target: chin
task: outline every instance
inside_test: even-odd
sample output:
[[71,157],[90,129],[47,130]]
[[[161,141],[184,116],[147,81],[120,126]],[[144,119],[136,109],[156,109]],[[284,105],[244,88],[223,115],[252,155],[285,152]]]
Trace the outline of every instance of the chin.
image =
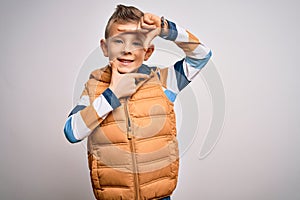
[[119,67],[118,69],[119,73],[123,73],[121,74],[128,73],[132,73],[137,71],[138,70],[138,66],[137,68],[133,68]]

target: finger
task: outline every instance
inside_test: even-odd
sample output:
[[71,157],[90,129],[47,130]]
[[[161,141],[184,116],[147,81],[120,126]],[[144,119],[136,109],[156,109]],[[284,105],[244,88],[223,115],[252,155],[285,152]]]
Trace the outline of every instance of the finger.
[[135,32],[140,28],[118,28],[118,31],[123,32]]
[[141,28],[148,29],[155,29],[156,27],[155,23],[153,22],[155,21],[150,20],[149,17],[145,16],[142,18],[141,19]]
[[143,18],[144,17],[141,17],[138,23],[138,28],[141,28],[142,24],[144,23]]
[[148,79],[149,77],[149,75],[140,73],[132,73],[128,74],[130,77],[138,79]]
[[151,25],[155,25],[156,27],[160,27],[161,22],[161,18],[159,16],[155,15],[148,13],[150,14],[145,14],[144,17],[144,22],[147,24]]
[[153,19],[152,20],[152,15],[147,13],[143,16],[143,22],[147,24],[154,24],[155,23]]
[[109,66],[113,67],[111,68],[115,67],[115,62],[117,59],[118,58],[113,58],[115,59],[109,60]]
[[151,25],[143,23],[142,25],[141,23],[141,29],[152,30],[156,29],[157,28],[156,25]]
[[143,44],[144,48],[148,48],[150,44],[153,39],[153,37],[151,33],[147,35],[145,39]]
[[150,45],[151,39],[148,37],[147,37],[144,42],[143,45],[144,50],[147,51],[147,50]]
[[149,31],[149,32],[146,36],[145,40],[144,41],[144,50],[145,48],[147,49],[150,45],[153,39],[158,35],[159,35],[160,31],[159,29],[154,29],[156,30]]
[[113,74],[114,73],[119,73],[118,68],[116,64],[116,62],[117,58],[113,58],[115,59],[109,61],[109,65],[111,66]]
[[152,25],[148,26],[150,25],[146,25],[142,28],[118,28],[118,31],[125,33],[139,33],[146,34],[156,29],[156,27]]

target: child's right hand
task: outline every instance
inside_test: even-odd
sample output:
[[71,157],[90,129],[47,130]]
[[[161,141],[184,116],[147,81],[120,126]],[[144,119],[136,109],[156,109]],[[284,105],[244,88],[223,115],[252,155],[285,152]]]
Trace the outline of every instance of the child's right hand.
[[149,78],[149,76],[145,74],[137,73],[129,73],[123,74],[119,73],[118,68],[115,62],[117,60],[115,59],[109,62],[112,69],[112,73],[111,80],[109,87],[113,92],[119,99],[123,97],[128,97],[135,93],[136,91],[136,83],[135,79],[145,79]]

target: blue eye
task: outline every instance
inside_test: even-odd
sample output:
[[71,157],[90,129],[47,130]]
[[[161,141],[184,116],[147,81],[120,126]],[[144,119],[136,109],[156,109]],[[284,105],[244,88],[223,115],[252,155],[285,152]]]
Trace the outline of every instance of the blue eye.
[[118,44],[122,44],[124,42],[120,39],[114,39],[113,42]]
[[142,43],[140,42],[133,42],[133,45],[138,46],[142,46]]

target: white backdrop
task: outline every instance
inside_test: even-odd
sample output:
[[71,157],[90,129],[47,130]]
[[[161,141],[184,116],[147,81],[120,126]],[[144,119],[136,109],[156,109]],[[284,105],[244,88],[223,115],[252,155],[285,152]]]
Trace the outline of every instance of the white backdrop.
[[297,56],[299,43],[299,1],[257,1],[193,1],[189,0],[143,1],[102,1],[98,0],[30,1],[2,0],[0,4],[0,46],[1,50],[0,69],[1,110],[0,169],[0,200],[67,200],[86,200],[93,199],[87,164],[86,153],[82,144],[69,144],[63,134],[63,127],[67,116],[73,106],[73,96],[75,83],[82,66],[90,54],[94,51],[103,35],[103,30],[107,20],[118,3],[132,4],[145,11],[164,16],[189,29],[213,50],[213,61],[222,79],[226,98],[226,116],[221,138],[211,154],[204,159],[199,159],[199,151],[209,119],[211,110],[209,96],[200,78],[191,86],[193,91],[201,92],[198,104],[200,112],[199,135],[181,158],[180,176],[178,186],[171,199],[240,200],[293,200],[300,199],[300,146],[300,118],[299,63]]

